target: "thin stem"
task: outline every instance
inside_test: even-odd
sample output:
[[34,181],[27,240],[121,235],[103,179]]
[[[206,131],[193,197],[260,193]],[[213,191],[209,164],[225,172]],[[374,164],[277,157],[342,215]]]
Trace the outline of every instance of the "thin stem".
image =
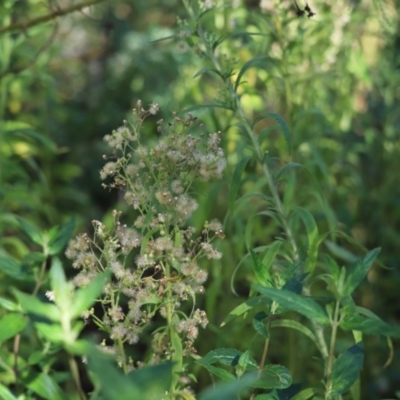
[[25,30],[29,28],[40,24],[45,23],[54,19],[82,9],[86,7],[100,3],[107,0],[87,0],[80,3],[67,7],[63,9],[59,8],[45,15],[39,17],[33,18],[30,20],[16,23],[0,28],[0,35],[17,30]]
[[325,399],[327,400],[330,398],[331,384],[332,384],[331,379],[333,364],[334,360],[335,346],[337,334],[337,331],[339,323],[339,308],[340,304],[338,300],[335,305],[334,315],[332,323],[331,322],[332,327],[332,331],[330,343],[329,355],[327,368],[326,373],[327,380],[326,383],[326,388]]
[[79,398],[82,400],[86,400],[86,396],[81,386],[78,367],[76,362],[74,358],[70,355],[69,354],[68,359],[71,373],[73,377],[74,382],[78,392]]

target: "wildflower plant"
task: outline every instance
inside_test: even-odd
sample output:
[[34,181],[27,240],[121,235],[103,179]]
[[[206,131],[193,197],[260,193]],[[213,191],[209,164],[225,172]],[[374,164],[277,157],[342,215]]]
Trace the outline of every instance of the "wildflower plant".
[[[102,313],[96,313],[93,308],[84,312],[84,319],[91,318],[101,330],[107,332],[112,345],[103,344],[103,350],[116,356],[125,373],[138,366],[158,364],[170,360],[175,362],[171,392],[177,389],[179,375],[183,379],[183,357],[196,355],[194,344],[200,328],[205,328],[208,322],[205,312],[196,307],[196,295],[204,293],[204,284],[207,279],[207,272],[199,266],[199,259],[219,259],[222,255],[214,248],[214,240],[223,237],[221,222],[214,220],[206,222],[200,235],[195,238],[195,229],[187,225],[188,219],[199,205],[194,196],[193,184],[198,180],[205,181],[221,177],[226,164],[223,151],[220,147],[221,132],[196,136],[187,132],[197,121],[190,113],[183,120],[175,115],[173,123],[165,126],[162,120],[157,121],[157,128],[160,138],[154,146],[146,146],[141,137],[141,127],[146,118],[158,113],[158,104],[152,104],[146,111],[143,107],[139,100],[133,112],[133,121],[127,123],[103,138],[112,150],[112,156],[104,156],[106,163],[99,174],[104,181],[103,187],[121,190],[128,205],[133,209],[136,217],[130,225],[121,223],[121,212],[113,210],[113,223],[111,229],[99,221],[93,221],[94,233],[92,239],[86,234],[79,235],[70,241],[65,255],[73,261],[73,266],[81,271],[71,280],[76,288],[85,287],[102,271],[111,270],[112,278],[104,288],[100,301]],[[125,346],[137,344],[143,331],[160,315],[165,323],[153,331],[151,350],[145,360],[132,360],[126,353]],[[184,304],[191,301],[191,311],[185,315]]]

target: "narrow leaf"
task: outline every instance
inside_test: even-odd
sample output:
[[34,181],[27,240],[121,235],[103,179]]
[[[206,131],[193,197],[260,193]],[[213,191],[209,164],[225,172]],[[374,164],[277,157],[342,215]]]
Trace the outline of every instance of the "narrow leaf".
[[52,321],[59,321],[60,317],[60,313],[58,308],[54,304],[46,302],[47,303],[43,302],[36,297],[26,294],[14,289],[13,291],[21,306],[24,311],[29,314],[36,315],[47,318]]
[[330,394],[333,395],[337,395],[346,393],[357,379],[363,365],[364,357],[364,352],[362,342],[361,342],[349,348],[346,352],[339,355],[339,356],[335,361],[333,365],[332,370]]
[[31,224],[21,218],[17,218],[20,225],[33,242],[41,246],[43,245],[43,236],[41,232],[35,227]]
[[220,326],[222,327],[228,323],[230,321],[238,316],[239,316],[245,313],[250,310],[254,307],[258,305],[265,304],[270,304],[271,301],[270,301],[269,297],[263,296],[259,296],[251,298],[250,299],[236,307],[231,311],[221,324]]
[[313,332],[302,324],[294,320],[291,320],[285,319],[283,320],[278,320],[272,321],[271,326],[272,328],[281,327],[295,329],[301,332],[311,339],[317,346],[318,348],[318,343],[316,337]]
[[68,222],[60,226],[56,231],[53,237],[50,238],[49,247],[49,254],[52,255],[58,254],[64,247],[67,243],[71,236],[74,230],[75,226],[75,219],[71,218]]
[[354,263],[347,269],[346,278],[343,290],[341,295],[346,296],[351,295],[361,282],[366,276],[373,262],[374,262],[380,251],[380,248],[377,248],[367,253],[364,257],[359,259]]
[[204,367],[205,368],[211,373],[224,381],[229,382],[234,381],[236,380],[235,376],[231,373],[221,368],[213,366],[214,365],[204,363],[204,364],[198,361],[197,363]]
[[26,268],[26,266],[17,261],[11,257],[7,256],[0,255],[0,272],[1,272],[15,279],[23,281],[30,281],[34,280],[33,274]]
[[92,282],[87,286],[79,290],[73,298],[70,312],[71,318],[75,318],[80,316],[84,311],[89,309],[91,305],[93,305],[98,298],[102,291],[110,275],[109,271],[105,271],[92,280]]
[[297,206],[294,210],[295,214],[296,214],[300,217],[304,224],[307,232],[308,244],[308,256],[306,262],[305,270],[308,272],[312,272],[315,268],[318,254],[319,239],[319,235],[317,226],[313,216],[309,211],[305,209]]
[[293,400],[302,400],[315,399],[315,397],[313,397],[317,392],[317,390],[313,388],[309,388],[305,389],[300,392],[290,399]]
[[261,261],[256,254],[251,248],[250,251],[252,258],[253,263],[252,263],[254,275],[255,275],[257,281],[260,285],[268,287],[272,285],[271,281],[271,277],[269,273],[268,269]]
[[0,398],[3,400],[18,400],[18,398],[14,396],[10,390],[7,387],[0,383]]
[[270,269],[282,245],[282,241],[274,241],[268,248],[262,260],[262,263],[268,271]]
[[369,318],[365,316],[359,315],[353,315],[343,319],[340,324],[340,327],[344,330],[354,330],[359,331],[366,334],[387,336],[396,338],[400,338],[400,329],[383,321],[377,317],[375,318]]
[[276,176],[276,181],[279,181],[283,176],[285,174],[289,171],[294,169],[295,168],[299,168],[304,166],[298,163],[293,162],[285,165],[280,169]]
[[25,383],[28,388],[38,395],[45,399],[50,400],[66,400],[67,398],[63,391],[54,379],[47,374],[41,373],[34,377],[25,379]]
[[253,372],[243,375],[240,379],[236,380],[232,380],[231,382],[218,384],[214,387],[207,389],[200,394],[199,400],[223,400],[221,399],[229,400],[238,399],[238,394],[244,389],[250,386],[253,382],[257,380],[257,374]]
[[297,312],[302,315],[312,320],[315,320],[320,323],[325,324],[330,323],[329,318],[327,314],[323,308],[317,303],[313,300],[294,293],[289,291],[280,289],[272,288],[266,288],[255,284],[255,289],[265,296],[270,298],[278,303],[282,306]]
[[282,289],[287,290],[293,292],[297,294],[301,294],[303,286],[301,282],[304,280],[309,273],[302,273],[304,274],[300,274],[296,275],[286,282]]
[[269,61],[270,57],[266,56],[259,56],[261,57],[256,57],[248,61],[244,64],[239,72],[234,85],[234,90],[237,91],[237,89],[241,81],[242,77],[247,70],[253,67],[260,66],[260,67],[269,64],[268,60]]

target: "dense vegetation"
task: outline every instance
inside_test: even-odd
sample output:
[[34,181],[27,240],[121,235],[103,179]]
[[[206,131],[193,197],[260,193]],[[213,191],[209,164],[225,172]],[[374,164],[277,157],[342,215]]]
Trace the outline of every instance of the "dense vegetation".
[[366,399],[400,399],[400,304],[398,300],[400,228],[400,36],[398,5],[395,0],[280,1],[100,0],[69,1],[3,0],[0,5],[0,276],[0,398],[9,399],[294,399]]

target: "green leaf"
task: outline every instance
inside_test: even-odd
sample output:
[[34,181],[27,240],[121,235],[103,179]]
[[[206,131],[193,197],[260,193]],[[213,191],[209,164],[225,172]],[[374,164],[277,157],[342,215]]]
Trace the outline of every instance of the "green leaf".
[[[282,245],[282,241],[275,241],[269,246],[262,260],[262,263],[267,271],[269,271]],[[267,285],[270,286],[272,285]]]
[[305,226],[307,232],[308,244],[308,256],[306,262],[305,271],[311,272],[315,269],[318,253],[318,247],[320,243],[319,238],[319,234],[317,226],[313,216],[309,211],[305,209],[300,207],[296,207],[293,212],[298,215],[302,220]]
[[238,316],[239,316],[245,313],[250,310],[254,307],[262,304],[266,304],[267,305],[271,303],[270,299],[268,297],[264,296],[259,296],[251,298],[250,299],[236,307],[231,311],[221,324],[220,326],[222,327],[228,323],[230,321]]
[[219,384],[214,387],[207,389],[200,394],[199,400],[236,400],[238,397],[238,393],[247,388],[255,381],[257,380],[257,373],[253,372],[243,375],[240,379],[225,383]]
[[0,342],[2,342],[12,337],[13,337],[24,329],[27,323],[27,318],[21,314],[11,313],[6,315],[0,319]]
[[289,128],[286,122],[282,117],[282,116],[276,113],[271,112],[267,112],[262,114],[262,117],[267,118],[271,118],[277,121],[278,124],[282,132],[285,139],[289,156],[291,153],[291,149],[292,145],[291,140],[291,133]]
[[17,280],[26,281],[30,281],[34,280],[33,274],[22,264],[17,261],[11,257],[7,256],[0,255],[0,271],[5,274]]
[[35,393],[45,399],[50,400],[67,400],[66,396],[60,387],[55,380],[48,375],[42,373],[34,376],[31,375],[24,379],[24,382],[27,387]]
[[18,398],[14,396],[10,390],[7,387],[0,383],[0,399],[5,400],[18,400]]
[[387,336],[396,338],[400,338],[400,329],[383,321],[378,317],[371,318],[356,314],[355,315],[347,316],[341,321],[340,326],[343,330],[352,330],[359,331],[366,334]]
[[33,242],[41,246],[43,246],[43,236],[41,232],[35,227],[26,221],[21,218],[17,218],[18,221],[20,225]]
[[313,397],[311,397],[317,393],[317,390],[313,388],[307,388],[298,393],[293,397],[292,396],[291,400],[307,400],[313,398],[311,399],[316,399]]
[[179,379],[179,374],[181,373],[183,366],[183,350],[182,339],[173,327],[170,332],[170,336],[172,351],[173,351],[171,359],[174,363],[172,371],[172,385],[174,386],[178,383]]
[[68,222],[56,228],[54,232],[51,236],[48,246],[49,246],[49,255],[54,255],[59,253],[64,247],[67,243],[71,236],[74,230],[75,226],[75,218],[71,218]]
[[349,348],[346,352],[339,355],[339,357],[334,361],[332,369],[330,395],[337,395],[346,393],[357,379],[363,365],[364,355],[363,344],[361,342]]
[[239,350],[226,348],[221,348],[217,349],[211,351],[204,357],[200,360],[198,362],[202,364],[213,364],[217,362],[222,363],[220,364],[232,366],[236,365],[242,353]]
[[295,329],[301,332],[310,338],[316,345],[318,348],[318,343],[316,337],[312,331],[302,324],[294,320],[282,319],[284,320],[276,320],[272,321],[271,326],[272,328],[281,327]]
[[267,329],[265,321],[268,317],[268,316],[265,312],[261,311],[256,314],[253,319],[253,326],[257,333],[261,335],[264,339],[269,337],[269,333]]
[[[235,367],[235,372],[237,377],[241,377],[246,371],[250,360],[250,353],[247,349],[239,358],[238,362]],[[250,368],[253,369],[255,368]]]
[[327,324],[330,322],[327,314],[323,308],[317,303],[313,300],[294,293],[289,291],[280,289],[272,288],[266,288],[259,285],[255,285],[255,289],[265,296],[277,302],[282,306],[299,313],[312,320],[316,320],[318,322],[322,324]]
[[7,299],[2,297],[0,297],[0,306],[9,311],[18,311],[20,310],[18,304]]
[[279,181],[283,176],[285,174],[289,171],[294,169],[295,168],[299,168],[304,166],[298,163],[293,162],[285,165],[280,169],[276,176],[276,181]]
[[310,274],[308,272],[306,273],[296,275],[286,282],[282,288],[283,290],[287,290],[293,292],[297,294],[301,294],[303,286],[301,282]]
[[53,343],[57,344],[61,344],[66,341],[65,338],[65,333],[59,323],[54,323],[50,321],[40,322],[40,319],[36,320],[36,322],[34,318],[34,324],[38,332],[39,332],[48,340]]
[[241,81],[242,77],[247,70],[254,67],[260,67],[271,64],[270,63],[270,57],[268,56],[259,56],[261,57],[256,57],[248,61],[243,65],[238,74],[235,82],[234,87],[235,92],[236,92]]
[[284,367],[280,365],[268,365],[262,370],[260,379],[255,382],[251,384],[252,387],[262,389],[284,389],[289,387],[292,383],[292,377],[289,371]]
[[222,78],[224,78],[223,77],[219,71],[215,69],[211,68],[204,68],[200,70],[192,77],[195,78],[203,74],[208,73],[215,74]]
[[[115,364],[112,358],[102,353],[97,349],[92,347],[87,357],[89,370],[93,374],[95,387],[102,395],[102,399],[107,400],[129,400],[136,399],[150,400],[161,397],[165,392],[158,391],[160,392],[154,398],[154,392],[152,392],[152,398],[145,392],[141,389],[140,384],[135,377],[125,376],[123,374],[120,370],[116,368]],[[157,391],[157,387],[155,384],[152,390]]]
[[196,362],[205,368],[211,373],[224,381],[229,382],[234,381],[236,380],[235,376],[231,373],[221,368],[213,366],[213,365],[205,363],[202,363],[201,360]]
[[253,270],[254,274],[258,283],[262,285],[267,287],[272,285],[271,278],[268,269],[261,261],[255,252],[251,249],[250,248],[250,252],[252,257],[253,263],[252,262]]
[[71,318],[75,318],[80,316],[84,311],[89,309],[95,302],[99,297],[106,283],[109,279],[110,275],[110,271],[105,271],[94,278],[86,287],[79,289],[73,298],[70,310],[70,314]]
[[374,262],[380,251],[380,248],[377,248],[367,253],[364,257],[359,259],[348,268],[347,270],[345,282],[342,292],[342,296],[346,296],[351,295],[361,282],[366,276],[373,262]]
[[54,304],[46,302],[47,303],[43,302],[36,297],[26,294],[21,292],[16,289],[12,289],[14,294],[18,300],[24,312],[30,314],[44,317],[52,321],[60,321],[60,312],[58,308]]
[[235,203],[239,190],[242,175],[248,162],[252,157],[250,156],[246,156],[237,164],[234,172],[232,178],[229,195],[229,207],[230,215],[233,216],[235,207]]
[[289,266],[289,267],[285,269],[282,275],[282,280],[285,281],[286,281],[292,278],[296,272],[300,269],[303,264],[303,262],[301,261],[297,261]]

